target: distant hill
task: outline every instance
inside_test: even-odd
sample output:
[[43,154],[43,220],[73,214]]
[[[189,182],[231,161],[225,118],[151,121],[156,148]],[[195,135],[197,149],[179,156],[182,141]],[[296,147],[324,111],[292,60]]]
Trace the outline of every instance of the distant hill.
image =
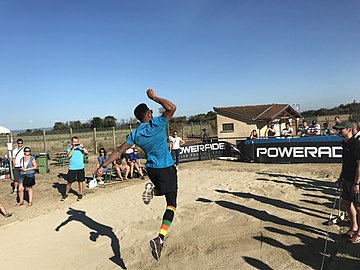
[[360,116],[360,103],[358,103],[354,100],[352,103],[346,104],[342,104],[336,107],[328,109],[324,108],[323,108],[316,110],[310,110],[301,112],[302,116],[305,117],[325,116],[328,115],[337,115],[350,114],[351,118],[359,120]]

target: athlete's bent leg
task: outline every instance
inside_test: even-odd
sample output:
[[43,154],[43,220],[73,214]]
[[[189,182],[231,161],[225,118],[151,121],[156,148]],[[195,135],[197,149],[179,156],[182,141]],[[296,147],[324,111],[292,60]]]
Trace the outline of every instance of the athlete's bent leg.
[[163,216],[162,224],[160,229],[159,236],[162,239],[160,240],[164,240],[164,239],[173,220],[177,204],[176,203],[177,196],[177,192],[173,192],[169,193],[166,193],[165,196],[167,204],[166,210]]

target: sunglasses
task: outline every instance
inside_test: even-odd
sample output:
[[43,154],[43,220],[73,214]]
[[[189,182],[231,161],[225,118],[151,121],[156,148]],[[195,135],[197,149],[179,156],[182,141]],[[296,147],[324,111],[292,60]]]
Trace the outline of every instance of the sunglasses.
[[100,153],[104,153],[104,151],[100,151]]
[[23,152],[32,152],[30,150],[26,150]]
[[16,143],[19,144],[24,144],[22,142],[18,142],[20,143]]

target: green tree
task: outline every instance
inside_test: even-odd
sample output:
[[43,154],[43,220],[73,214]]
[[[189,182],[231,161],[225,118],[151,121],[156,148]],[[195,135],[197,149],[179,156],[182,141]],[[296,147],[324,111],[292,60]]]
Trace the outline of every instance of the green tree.
[[64,123],[60,122],[56,122],[54,125],[53,130],[58,131],[69,129],[68,125]]
[[106,127],[111,127],[116,126],[116,123],[117,119],[113,116],[106,116],[103,121],[103,126]]
[[103,127],[103,119],[99,117],[94,117],[90,120],[90,124],[91,128],[99,128]]
[[70,121],[69,123],[69,127],[73,129],[81,129],[82,127],[82,125],[80,121],[78,120],[74,121]]

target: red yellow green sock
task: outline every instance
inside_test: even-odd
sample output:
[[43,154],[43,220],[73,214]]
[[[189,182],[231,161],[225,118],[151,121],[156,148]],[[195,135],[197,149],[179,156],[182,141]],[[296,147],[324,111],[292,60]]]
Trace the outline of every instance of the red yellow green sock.
[[176,208],[172,206],[168,205],[164,214],[162,224],[160,229],[159,236],[163,241],[165,237],[171,224],[172,223]]

